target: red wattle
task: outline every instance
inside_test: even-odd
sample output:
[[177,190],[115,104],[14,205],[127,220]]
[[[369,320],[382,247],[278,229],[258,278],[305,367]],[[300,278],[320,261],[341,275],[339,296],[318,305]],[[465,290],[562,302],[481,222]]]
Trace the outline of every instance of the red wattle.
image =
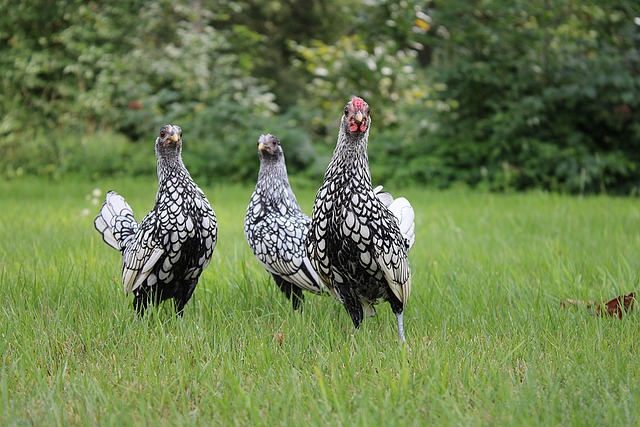
[[349,130],[352,132],[356,132],[358,129],[358,125],[354,123],[351,123],[349,126]]
[[363,122],[360,126],[360,130],[361,132],[365,132],[366,128],[366,122]]

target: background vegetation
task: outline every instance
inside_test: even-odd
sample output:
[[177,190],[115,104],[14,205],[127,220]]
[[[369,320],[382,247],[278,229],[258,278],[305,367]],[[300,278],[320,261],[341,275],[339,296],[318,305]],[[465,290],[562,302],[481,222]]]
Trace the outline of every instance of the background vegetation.
[[[0,1],[0,200],[0,300],[0,425],[272,425],[276,424],[343,425],[639,425],[638,308],[620,318],[600,318],[580,308],[561,308],[562,298],[599,301],[639,289],[638,200],[604,194],[573,198],[561,193],[637,194],[640,189],[640,22],[635,2],[625,0],[502,1],[270,0],[125,0],[118,2],[67,0]],[[370,152],[374,180],[409,198],[415,207],[417,239],[411,254],[414,284],[405,319],[410,352],[397,344],[394,317],[385,305],[356,333],[343,308],[330,297],[308,296],[304,310],[295,314],[244,243],[242,220],[257,171],[256,142],[259,133],[272,132],[282,139],[298,199],[307,213],[335,142],[337,124],[345,101],[356,93],[371,103],[374,122]],[[106,247],[91,225],[106,189],[118,189],[140,217],[151,208],[156,188],[152,142],[161,124],[177,123],[185,129],[185,162],[214,205],[220,224],[220,243],[180,323],[168,303],[137,320],[120,288],[119,254]],[[504,192],[470,191],[467,186]]]
[[128,0],[117,3],[79,0],[6,0],[0,6],[0,175],[38,174],[56,177],[72,172],[95,178],[111,174],[152,175],[154,168],[151,143],[161,123],[178,123],[185,129],[186,158],[193,175],[208,182],[251,180],[256,177],[255,142],[261,132],[278,134],[285,145],[290,170],[298,176],[320,177],[332,148],[343,104],[356,93],[370,102],[374,119],[371,152],[374,180],[446,187],[457,182],[499,190],[540,188],[570,192],[597,192],[636,193],[640,187],[640,20],[635,2],[624,0],[503,1],[483,0],[463,2],[399,0],[306,1]]

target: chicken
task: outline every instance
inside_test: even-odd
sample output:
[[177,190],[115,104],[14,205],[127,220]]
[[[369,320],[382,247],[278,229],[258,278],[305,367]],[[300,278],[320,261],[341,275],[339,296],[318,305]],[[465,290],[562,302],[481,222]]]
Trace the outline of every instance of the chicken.
[[270,273],[281,290],[291,302],[294,310],[299,308],[304,299],[303,290],[315,293],[321,293],[324,287],[307,256],[306,239],[311,220],[301,209],[289,183],[283,151],[279,139],[272,135],[261,135],[258,141],[258,150],[260,165],[257,182],[245,215],[244,224],[245,237],[253,253],[265,269]]
[[122,252],[122,277],[125,293],[134,293],[134,309],[142,315],[150,301],[157,304],[167,299],[173,298],[176,312],[181,317],[185,305],[191,298],[202,272],[210,263],[217,239],[217,222],[215,214],[207,198],[191,177],[182,160],[182,131],[179,126],[166,125],[161,128],[155,143],[158,179],[159,184],[154,208],[138,224],[131,208],[122,196],[113,191],[108,192],[105,203],[94,221],[95,226],[107,244]]
[[374,305],[383,300],[388,302],[397,319],[399,341],[406,341],[403,322],[403,312],[409,298],[411,289],[411,271],[407,254],[415,239],[413,207],[405,198],[393,199],[389,193],[380,193],[381,187],[372,189],[367,150],[368,138],[371,122],[369,105],[360,97],[354,97],[345,107],[339,130],[337,145],[321,186],[317,193],[313,209],[311,226],[308,238],[308,251],[311,262],[323,282],[344,306],[351,318],[355,327],[359,327],[365,315],[370,316],[375,315]]

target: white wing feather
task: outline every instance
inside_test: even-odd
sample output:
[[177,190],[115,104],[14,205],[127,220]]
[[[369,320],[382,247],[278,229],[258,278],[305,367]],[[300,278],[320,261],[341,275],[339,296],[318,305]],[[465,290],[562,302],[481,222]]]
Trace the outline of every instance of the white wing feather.
[[[101,214],[96,217],[94,221],[95,227],[102,236],[105,243],[117,250],[121,250],[120,246],[108,224],[102,215],[102,211],[101,210]],[[105,210],[104,206],[103,210]]]
[[415,241],[415,215],[413,207],[405,197],[401,197],[394,200],[388,207],[397,220],[401,233],[407,242],[408,248],[412,247]]
[[105,242],[110,246],[119,251],[123,250],[125,246],[126,238],[135,233],[138,225],[136,222],[132,209],[122,196],[113,191],[108,191],[104,204],[94,222],[95,227],[101,234]]

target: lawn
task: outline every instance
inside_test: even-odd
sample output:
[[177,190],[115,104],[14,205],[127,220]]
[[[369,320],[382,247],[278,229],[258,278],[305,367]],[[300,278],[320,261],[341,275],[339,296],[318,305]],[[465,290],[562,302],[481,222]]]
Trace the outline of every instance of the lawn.
[[[444,191],[386,188],[407,196],[415,206],[417,239],[410,255],[414,288],[404,318],[409,349],[397,342],[395,318],[387,304],[378,305],[378,313],[355,332],[346,311],[330,297],[308,295],[302,312],[295,312],[252,255],[244,239],[242,221],[252,187],[237,185],[203,187],[219,218],[219,243],[182,320],[175,319],[171,303],[152,310],[138,320],[120,283],[120,255],[104,243],[91,224],[107,189],[116,189],[128,199],[139,219],[152,207],[156,189],[154,179],[106,179],[91,183],[72,179],[56,182],[28,178],[0,182],[0,425],[429,425],[638,425],[640,421],[639,314],[635,310],[621,318],[595,316],[584,307],[562,308],[562,299],[603,300],[640,289],[640,204],[637,199],[601,196],[581,198],[543,193],[491,194],[461,189]],[[316,188],[295,186],[301,205],[309,214]],[[96,206],[90,195],[96,186],[103,191]]]

